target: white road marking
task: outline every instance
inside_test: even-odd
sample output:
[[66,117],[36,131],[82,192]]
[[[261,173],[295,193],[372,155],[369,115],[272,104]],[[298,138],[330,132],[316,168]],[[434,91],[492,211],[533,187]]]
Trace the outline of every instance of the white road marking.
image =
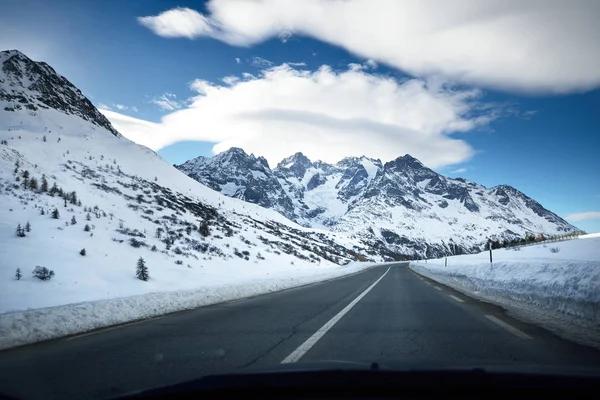
[[435,289],[441,291],[443,290],[439,287],[435,286],[434,286]]
[[450,295],[448,296],[458,302],[462,302],[461,303],[465,301],[453,295]]
[[514,335],[523,339],[533,339],[532,337],[528,335],[516,328],[515,328],[507,323],[491,315],[485,315],[485,317],[503,328]]
[[387,271],[377,280],[358,296],[349,304],[347,306],[331,319],[316,332],[294,351],[280,363],[292,363],[297,361],[309,350],[349,311],[369,292],[384,278],[391,268],[390,266]]

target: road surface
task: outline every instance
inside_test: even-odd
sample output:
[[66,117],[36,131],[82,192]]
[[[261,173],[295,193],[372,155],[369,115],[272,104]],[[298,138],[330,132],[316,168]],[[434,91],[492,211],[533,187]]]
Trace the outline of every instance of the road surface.
[[340,360],[372,362],[388,360],[448,364],[507,363],[550,364],[600,367],[600,351],[563,340],[540,328],[520,322],[506,315],[501,308],[480,302],[413,273],[405,264],[376,267],[355,275],[285,291],[169,315],[164,317],[0,352],[0,393],[24,398],[105,398],[137,390],[176,383],[209,374],[289,362]]

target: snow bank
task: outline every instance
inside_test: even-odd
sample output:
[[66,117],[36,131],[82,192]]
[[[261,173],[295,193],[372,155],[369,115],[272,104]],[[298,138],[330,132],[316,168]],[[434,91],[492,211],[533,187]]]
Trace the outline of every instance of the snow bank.
[[[467,293],[489,301],[522,309],[535,310],[546,315],[563,316],[580,321],[587,326],[600,326],[600,234],[582,236],[575,240],[524,247],[520,250],[502,249],[493,251],[493,263],[489,264],[489,252],[483,252],[479,254],[448,257],[448,265],[444,267],[444,259],[413,262],[409,267],[418,273]],[[559,248],[558,252],[552,252],[551,248]]]
[[193,290],[145,294],[135,296],[74,304],[15,312],[0,315],[0,349],[8,348],[79,333],[123,323],[155,317],[175,312],[254,296],[337,278],[342,276],[360,272],[377,265],[373,263],[361,263],[357,262],[323,272],[293,276],[288,278],[283,277],[258,280],[240,284],[205,287]]

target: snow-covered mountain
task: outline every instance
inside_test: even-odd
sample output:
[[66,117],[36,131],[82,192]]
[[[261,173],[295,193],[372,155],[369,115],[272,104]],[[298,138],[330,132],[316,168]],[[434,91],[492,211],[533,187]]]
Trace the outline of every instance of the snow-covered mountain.
[[[175,169],[152,151],[121,136],[108,121],[79,90],[45,63],[33,61],[17,50],[0,52],[0,253],[4,259],[0,266],[1,312],[148,293],[170,291],[285,277],[291,279],[333,270],[362,256],[374,260],[382,260],[381,256],[360,241],[338,233],[300,226],[274,211],[217,193]],[[30,274],[37,265],[55,271],[55,277],[43,285]],[[264,159],[243,168],[258,180],[270,171]],[[141,256],[146,261],[151,279],[145,283],[135,279],[136,263]],[[281,199],[273,197],[264,205],[287,207],[285,192],[279,187]],[[18,224],[32,228],[21,235],[14,234]],[[13,278],[18,267],[24,277],[18,282]]]
[[510,240],[530,234],[558,234],[578,230],[515,188],[505,185],[489,188],[461,178],[454,179],[438,174],[410,155],[406,155],[386,163],[364,157],[348,157],[333,165],[319,161],[313,162],[299,152],[283,160],[273,170],[269,169],[266,160],[249,155],[239,148],[233,148],[212,158],[198,157],[176,167],[191,177],[222,193],[275,210],[306,227],[316,227],[347,234],[364,242],[381,253],[389,252],[414,257],[425,257],[478,252],[493,234],[503,240]]

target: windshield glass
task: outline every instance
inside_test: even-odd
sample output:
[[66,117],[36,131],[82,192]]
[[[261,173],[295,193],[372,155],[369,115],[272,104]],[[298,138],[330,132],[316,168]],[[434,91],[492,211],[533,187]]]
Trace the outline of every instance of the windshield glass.
[[1,3],[0,21],[0,394],[20,398],[108,398],[223,373],[323,365],[324,361],[349,362],[338,368],[379,365],[393,370],[455,368],[559,368],[560,372],[600,369],[600,134],[600,24],[600,1],[508,1],[260,0],[160,1],[22,0]]

